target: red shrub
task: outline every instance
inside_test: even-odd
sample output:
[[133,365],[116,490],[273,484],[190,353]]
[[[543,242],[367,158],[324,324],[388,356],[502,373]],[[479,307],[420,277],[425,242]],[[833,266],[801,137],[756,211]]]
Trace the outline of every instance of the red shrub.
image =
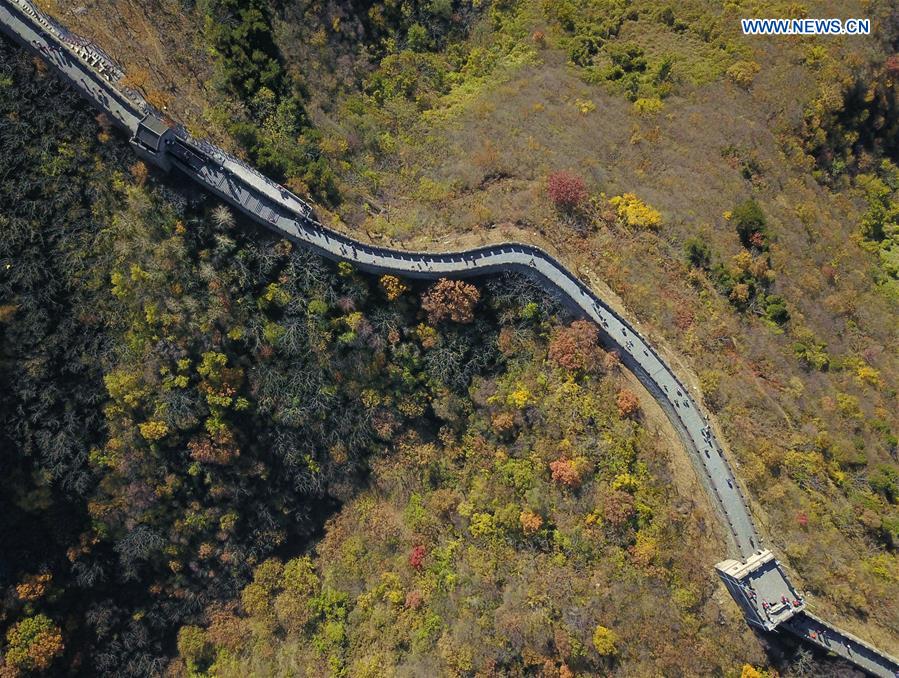
[[405,600],[405,609],[419,610],[424,601],[422,594],[418,591],[411,591],[407,593]]
[[409,557],[409,565],[416,570],[421,570],[426,553],[426,548],[422,545],[416,545],[411,551]]
[[757,248],[764,248],[766,240],[763,232],[759,231],[754,231],[749,237],[749,241],[751,245]]
[[635,502],[633,497],[628,493],[618,490],[612,490],[605,499],[603,510],[603,517],[609,524],[615,528],[619,528],[627,524],[635,516]]
[[575,210],[585,201],[588,195],[584,181],[580,176],[567,172],[561,171],[548,176],[548,190],[549,196],[556,208],[567,211]]

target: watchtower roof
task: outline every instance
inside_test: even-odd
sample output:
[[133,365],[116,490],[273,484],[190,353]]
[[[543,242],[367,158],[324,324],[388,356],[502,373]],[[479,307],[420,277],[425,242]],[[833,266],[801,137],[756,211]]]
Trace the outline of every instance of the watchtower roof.
[[170,127],[159,117],[149,113],[139,124],[136,134],[137,139],[144,145],[155,152],[159,152],[162,138],[170,131]]

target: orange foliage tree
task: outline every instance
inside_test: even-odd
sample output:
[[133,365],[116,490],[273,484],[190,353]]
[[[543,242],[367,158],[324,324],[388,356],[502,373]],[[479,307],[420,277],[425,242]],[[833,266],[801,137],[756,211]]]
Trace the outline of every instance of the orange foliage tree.
[[440,280],[427,290],[422,297],[422,308],[427,312],[430,323],[434,324],[448,318],[454,322],[469,323],[473,321],[474,317],[473,311],[480,298],[480,294],[476,286],[457,280],[444,279]]
[[519,520],[524,535],[531,536],[537,533],[543,525],[543,520],[541,516],[529,510],[525,510],[520,513]]
[[553,332],[549,347],[549,357],[552,361],[570,371],[589,371],[597,368],[601,350],[598,346],[598,329],[591,322],[584,320],[577,320],[567,327],[558,328]]
[[619,416],[623,418],[630,418],[635,416],[639,410],[639,402],[637,397],[630,389],[623,388],[618,391],[616,398],[616,403]]
[[380,283],[385,292],[386,296],[389,301],[393,301],[399,298],[404,293],[410,288],[397,277],[392,275],[385,275],[380,278]]
[[574,460],[564,457],[562,457],[550,463],[550,468],[553,481],[557,482],[570,488],[576,488],[580,486],[582,481],[580,469]]
[[31,575],[26,577],[23,582],[16,586],[16,592],[19,599],[26,602],[34,601],[39,599],[45,594],[52,579],[52,575],[48,573],[43,573],[36,575]]

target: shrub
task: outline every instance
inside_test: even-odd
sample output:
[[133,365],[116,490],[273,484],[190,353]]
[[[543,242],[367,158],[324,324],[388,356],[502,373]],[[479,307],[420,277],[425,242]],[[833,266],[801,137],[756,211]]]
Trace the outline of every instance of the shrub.
[[732,210],[730,218],[744,247],[749,248],[755,246],[761,249],[764,245],[766,234],[766,219],[759,205],[752,199],[747,199]]
[[281,587],[288,591],[296,593],[303,596],[312,596],[317,589],[319,582],[318,576],[315,572],[311,558],[308,556],[297,558],[288,561],[284,566],[281,578]]
[[507,397],[506,401],[509,405],[518,409],[524,409],[531,401],[531,395],[527,388],[520,387],[510,393]]
[[790,317],[789,311],[786,307],[785,300],[780,295],[770,295],[766,297],[765,316],[768,320],[777,324],[782,325],[789,321]]
[[610,629],[599,624],[596,628],[592,637],[594,647],[599,654],[604,657],[613,655],[617,653],[617,646],[618,638],[616,633]]
[[640,200],[635,194],[629,193],[614,197],[609,201],[615,209],[619,218],[629,227],[645,229],[656,229],[661,223],[661,213]]
[[532,536],[540,530],[543,524],[543,519],[537,514],[528,510],[520,512],[519,520],[522,530],[525,536]]
[[266,5],[259,0],[243,3],[236,0],[222,0],[210,4],[210,13],[206,18],[206,27],[211,46],[216,56],[219,84],[229,93],[248,101],[262,86],[279,93],[284,82],[284,73],[280,65],[278,51],[274,43]]
[[635,514],[635,502],[633,496],[627,492],[615,489],[611,491],[605,498],[603,505],[603,518],[613,527],[617,529],[629,523],[633,518]]
[[504,434],[513,429],[515,422],[515,418],[513,414],[508,412],[498,412],[492,416],[492,426],[495,431],[500,434]]
[[431,46],[431,41],[426,28],[420,24],[416,23],[409,27],[407,34],[407,47],[414,52],[425,52],[429,50]]
[[705,270],[709,268],[711,261],[711,250],[708,244],[700,238],[696,237],[691,237],[685,244],[685,251],[689,262],[692,266]]
[[630,418],[637,414],[639,410],[639,402],[637,397],[633,392],[623,387],[617,394],[616,399],[616,403],[619,416],[623,418]]
[[749,301],[751,291],[749,285],[745,283],[737,283],[730,291],[729,298],[732,303],[739,308],[745,308]]
[[149,441],[156,441],[165,437],[168,433],[168,429],[167,424],[163,421],[154,420],[139,424],[139,429],[142,436]]
[[899,471],[892,467],[885,465],[881,465],[869,476],[869,483],[873,490],[883,495],[890,503],[894,504],[899,503]]
[[634,109],[637,114],[643,116],[649,116],[657,113],[661,111],[663,107],[663,102],[658,97],[654,97],[650,98],[638,98],[634,103]]
[[738,61],[727,69],[726,74],[735,84],[744,89],[748,89],[751,86],[755,76],[760,70],[760,65],[753,61]]
[[805,366],[826,372],[830,364],[830,359],[826,349],[826,345],[817,340],[809,332],[799,332],[799,340],[793,344],[794,353]]
[[741,671],[741,678],[763,678],[763,674],[755,668],[748,664],[744,664]]
[[[614,43],[606,45],[605,50],[613,65],[613,76],[617,74],[645,72],[647,66],[647,61],[644,55],[644,49],[633,43]],[[618,78],[612,77],[613,80]]]
[[578,209],[586,199],[588,195],[584,181],[580,176],[567,172],[561,171],[549,175],[547,182],[549,196],[555,207],[564,211],[573,211]]
[[188,625],[183,627],[178,631],[177,638],[177,645],[180,656],[187,662],[189,666],[194,666],[204,660],[209,651],[209,646],[206,633],[202,628],[196,626]]
[[424,559],[426,555],[426,548],[422,545],[416,545],[411,551],[409,557],[409,563],[412,568],[416,570],[422,570]]

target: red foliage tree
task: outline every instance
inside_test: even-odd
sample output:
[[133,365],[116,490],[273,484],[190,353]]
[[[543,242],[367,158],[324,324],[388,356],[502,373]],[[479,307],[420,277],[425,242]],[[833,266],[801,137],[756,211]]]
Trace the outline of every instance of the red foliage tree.
[[583,320],[577,320],[567,327],[559,328],[553,332],[549,347],[549,359],[570,371],[592,370],[597,368],[600,356],[600,350],[597,344],[598,338],[598,330],[593,323]]
[[584,180],[580,176],[564,171],[559,171],[548,176],[547,185],[549,196],[556,208],[565,211],[572,211],[578,209],[588,196]]
[[466,323],[472,322],[474,317],[473,311],[480,298],[478,289],[473,285],[457,280],[444,279],[440,280],[425,292],[422,298],[422,308],[427,312],[430,323],[435,324],[447,318],[455,322]]
[[409,563],[412,568],[416,570],[421,570],[426,553],[426,548],[422,545],[416,545],[411,551],[409,557]]

